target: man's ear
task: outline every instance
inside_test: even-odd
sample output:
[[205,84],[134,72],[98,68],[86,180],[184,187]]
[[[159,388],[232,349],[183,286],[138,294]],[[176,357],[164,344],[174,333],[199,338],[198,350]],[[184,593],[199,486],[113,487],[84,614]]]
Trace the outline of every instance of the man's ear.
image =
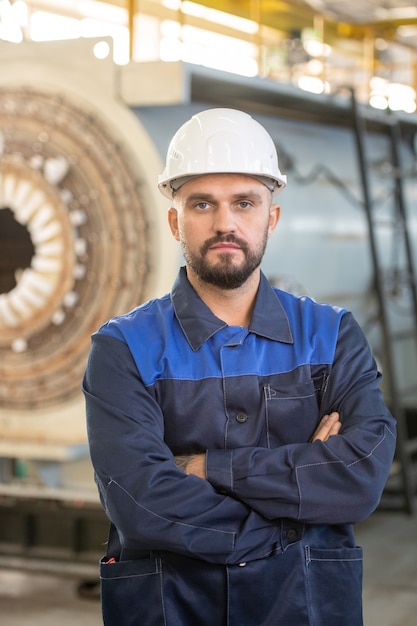
[[272,204],[270,208],[269,219],[268,236],[270,237],[274,231],[279,221],[280,217],[281,207],[277,204]]
[[174,237],[178,242],[179,239],[178,216],[178,210],[173,207],[171,207],[168,211],[168,222],[172,233]]

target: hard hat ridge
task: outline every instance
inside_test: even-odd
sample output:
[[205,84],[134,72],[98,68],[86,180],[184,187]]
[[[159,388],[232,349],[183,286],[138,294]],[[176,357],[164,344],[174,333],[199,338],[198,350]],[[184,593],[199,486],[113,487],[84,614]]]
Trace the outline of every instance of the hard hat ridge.
[[234,109],[218,108],[205,110],[195,115],[181,126],[172,139],[168,148],[165,170],[158,178],[159,189],[164,196],[171,198],[174,192],[192,177],[213,173],[235,173],[247,175],[258,179],[276,193],[286,186],[286,177],[279,171],[277,151],[272,139],[264,127],[246,113]]

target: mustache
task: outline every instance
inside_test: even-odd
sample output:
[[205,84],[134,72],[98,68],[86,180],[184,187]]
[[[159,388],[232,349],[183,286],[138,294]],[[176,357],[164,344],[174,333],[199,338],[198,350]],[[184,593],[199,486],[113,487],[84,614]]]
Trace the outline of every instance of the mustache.
[[210,247],[219,243],[233,243],[240,247],[244,252],[248,252],[248,246],[245,240],[235,237],[232,233],[227,235],[219,236],[215,236],[205,241],[200,251],[203,256],[206,254]]

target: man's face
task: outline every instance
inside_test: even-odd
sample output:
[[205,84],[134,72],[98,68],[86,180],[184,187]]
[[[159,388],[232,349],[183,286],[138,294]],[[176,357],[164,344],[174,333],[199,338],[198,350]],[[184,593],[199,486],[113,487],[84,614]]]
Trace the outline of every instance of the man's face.
[[201,280],[224,289],[234,289],[242,286],[255,270],[259,267],[265,251],[267,241],[274,229],[279,217],[279,206],[271,203],[271,193],[266,186],[254,178],[238,174],[209,174],[194,178],[183,185],[175,194],[174,205],[169,212],[169,223],[174,236],[181,244],[188,268]]

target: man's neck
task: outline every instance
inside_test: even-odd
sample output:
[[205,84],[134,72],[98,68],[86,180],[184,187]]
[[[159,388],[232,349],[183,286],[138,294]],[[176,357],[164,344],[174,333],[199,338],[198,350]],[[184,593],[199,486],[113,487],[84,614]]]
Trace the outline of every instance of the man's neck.
[[187,266],[187,276],[190,283],[203,301],[213,313],[217,317],[225,322],[230,326],[248,326],[251,319],[260,280],[260,274],[259,270],[255,271],[247,281],[240,288],[227,290],[205,282],[201,280]]

